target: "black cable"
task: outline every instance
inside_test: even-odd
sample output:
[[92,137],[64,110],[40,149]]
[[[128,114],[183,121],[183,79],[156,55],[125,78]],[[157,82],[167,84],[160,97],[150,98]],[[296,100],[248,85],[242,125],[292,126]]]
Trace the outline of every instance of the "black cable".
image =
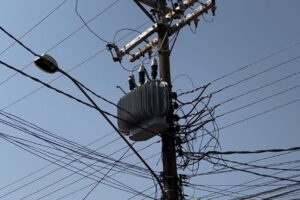
[[296,103],[300,101],[300,98],[293,100],[286,103],[272,108],[259,113],[243,119],[237,121],[227,125],[223,126],[218,129],[214,131],[212,131],[206,134],[210,134],[214,132],[219,131],[223,129],[228,128],[235,125],[242,123],[249,120],[260,116],[277,110],[281,108],[285,107],[292,104]]
[[300,97],[299,99],[296,99],[280,105],[264,111],[264,112],[259,113],[243,119],[230,124],[224,126],[219,129],[219,130],[227,128],[244,122],[249,120],[260,116],[268,113],[271,112],[275,111],[279,109],[298,102],[300,101]]
[[[57,43],[45,52],[47,53],[51,51],[56,48],[68,39],[70,38],[86,26],[83,24],[68,35],[63,39]],[[88,24],[90,23],[106,12],[112,6],[110,5],[107,7],[106,7],[100,12],[86,22]],[[105,48],[104,48],[93,55],[89,57],[89,58],[82,62],[82,64],[87,62],[89,60],[93,58],[97,55],[105,51],[107,49]],[[0,86],[4,84],[6,82],[13,78],[13,77],[17,75],[17,73],[15,73],[13,74],[4,80],[5,81],[0,82]],[[22,70],[23,70],[30,66],[33,62],[30,62],[21,69]],[[68,71],[71,71],[80,66],[80,64],[75,66],[71,69]],[[144,25],[143,23],[142,26]]]
[[260,150],[246,151],[227,151],[223,152],[215,151],[209,151],[204,153],[200,153],[188,152],[188,154],[193,154],[199,156],[203,158],[210,156],[211,154],[214,155],[225,155],[242,154],[254,154],[271,153],[283,152],[294,151],[300,151],[300,147],[290,147],[292,148],[280,149],[282,148],[274,149],[264,149]]
[[300,169],[283,168],[278,168],[266,166],[255,165],[246,163],[244,163],[236,161],[225,159],[222,157],[222,161],[223,161],[231,163],[240,165],[245,166],[251,167],[251,169],[264,169],[271,170],[280,171],[291,172],[300,171]]
[[[36,155],[38,154],[33,153],[35,152],[29,151],[27,150],[15,143],[15,142],[8,140],[9,142],[14,144],[19,147],[27,151]],[[10,193],[17,191],[15,190],[12,191],[6,194],[1,196],[0,198],[1,198],[8,195],[8,194],[12,194]],[[25,145],[19,142],[16,142],[22,145]],[[7,138],[3,138],[6,140],[7,140]],[[28,146],[26,146],[30,148],[32,147]],[[22,188],[26,186],[27,185],[23,186],[22,187]],[[46,158],[40,157],[44,159]],[[85,177],[87,177],[86,175]],[[110,179],[112,179],[111,177]],[[19,187],[18,189],[20,189]]]
[[280,54],[286,51],[296,47],[300,45],[300,42],[297,42],[289,46],[279,50],[266,56],[254,61],[254,62],[251,63],[246,65],[231,72],[217,78],[211,81],[211,83],[213,83],[225,78],[234,74],[238,72],[248,68],[252,66],[262,62],[270,58]]
[[[231,72],[217,78],[209,82],[212,83],[213,83],[223,79],[236,73],[243,70],[255,65],[264,61],[270,58],[280,54],[284,52],[289,50],[290,49],[294,48],[300,45],[300,42],[297,42],[285,48],[281,49],[280,50],[268,55],[253,62],[235,70]],[[178,94],[178,96],[180,96],[192,93],[198,90],[198,88],[202,89],[202,86],[201,86],[197,88],[189,91]]]
[[[234,189],[247,184],[255,182],[259,180],[265,179],[267,177],[262,177],[249,181],[248,181],[237,186],[235,186],[228,188],[224,190],[224,189],[221,191],[227,191],[231,189]],[[279,181],[277,180],[273,180],[273,181],[261,183],[261,184],[253,186],[246,189],[239,190],[239,192],[247,191],[248,190],[253,188],[253,189],[257,188],[261,186],[265,186],[269,184],[272,184]],[[214,194],[210,194],[210,195],[205,196],[202,198],[216,199],[211,197]],[[254,160],[256,161],[251,161],[251,163],[263,160],[266,158],[262,158],[264,159]],[[286,178],[295,178],[300,176],[300,175],[296,175],[298,176],[291,176]],[[279,174],[285,171],[280,171],[282,172],[277,172],[270,175],[273,175]],[[270,157],[267,159],[271,158],[274,158],[278,156],[278,155]],[[293,169],[300,167],[298,166],[300,165],[293,167]],[[283,153],[285,154],[282,154],[279,156],[289,154],[287,153]],[[218,198],[218,197],[219,196],[215,197]],[[239,165],[234,165],[237,166]]]
[[[48,88],[53,90],[74,100],[91,108],[93,108],[97,110],[97,108],[92,105],[81,100],[73,96],[58,89],[53,87],[47,83],[44,82],[10,65],[0,60],[0,64],[1,64],[23,75],[39,83]],[[69,74],[61,70],[60,70],[62,73],[75,83],[76,81],[76,85],[82,89],[81,87],[82,87],[90,92],[99,98],[100,98],[108,103],[109,103],[118,107],[117,105],[103,97],[95,93],[78,81],[70,76]],[[123,119],[121,119],[114,115],[108,112],[101,110],[104,114],[115,118],[126,122],[130,124],[132,124],[133,123]],[[144,130],[149,131],[139,125],[135,124],[133,124],[135,126]],[[3,110],[12,105],[16,103],[16,101],[3,108],[0,110]],[[41,87],[25,96],[26,97],[30,95],[34,92],[40,89]],[[17,100],[17,102],[23,99],[23,98]],[[59,77],[55,78],[58,79]],[[151,131],[151,132],[155,133],[152,131]]]
[[[0,190],[0,191],[17,183],[29,177],[34,175],[43,170],[50,167],[51,166],[55,164],[51,163],[49,164],[48,164],[34,171],[33,171],[26,175],[6,185],[1,187]],[[111,132],[107,134],[106,134],[102,137],[86,145],[86,147],[87,147],[97,142],[110,135],[111,135],[112,132]]]
[[118,160],[114,162],[110,169],[106,172],[100,180],[96,182],[96,183],[91,190],[87,193],[83,199],[84,200],[93,192],[96,188],[108,175],[115,166],[119,161],[120,159],[121,161],[126,154],[127,154],[130,149],[131,148],[127,148],[127,149],[124,153],[119,159],[119,160]]
[[284,65],[291,62],[296,60],[300,58],[300,54],[299,56],[294,57],[287,60],[281,63],[275,65],[271,67],[259,72],[252,75],[248,77],[234,83],[224,87],[218,90],[211,93],[211,95],[215,94],[237,85],[241,83],[251,79],[265,73],[275,69]]
[[[246,108],[256,104],[267,100],[275,97],[276,96],[283,94],[292,90],[296,89],[300,87],[300,83],[299,85],[294,86],[287,89],[283,90],[271,95],[255,101],[251,103],[245,105],[232,110],[226,112],[219,115],[215,117],[215,119],[221,117],[222,117],[229,114]],[[222,105],[220,104],[216,106]]]
[[261,192],[255,194],[249,195],[243,197],[242,196],[243,200],[249,199],[253,199],[253,197],[255,197],[270,193],[277,192],[283,189],[287,189],[292,187],[295,186],[299,186],[299,184],[293,184],[291,185],[285,186],[269,190]]
[[[280,153],[282,154],[270,156],[259,159],[254,160],[247,163],[253,163],[266,160],[269,159],[274,158],[285,155],[292,153],[294,152],[286,152],[284,153]],[[256,181],[264,179],[266,177],[262,177],[249,181],[248,181],[245,183],[240,184],[236,186],[231,187],[226,189],[220,190],[222,191],[226,191],[237,188],[238,187],[242,186],[246,184],[252,183]],[[206,198],[215,199],[211,197],[215,194],[211,194],[209,195],[203,196],[203,198]],[[276,172],[270,175],[276,175],[282,173],[283,171],[281,172]],[[239,165],[234,165],[234,167],[241,166]],[[254,188],[258,187],[258,185],[257,185],[252,188]],[[300,167],[298,166],[294,167],[292,168],[295,168]],[[263,183],[263,185],[266,185],[266,183]],[[238,192],[242,191],[246,191],[244,190],[241,190]],[[288,177],[291,178],[295,178],[293,177]],[[206,174],[210,174],[212,173],[208,173]],[[274,182],[273,180],[272,183]],[[235,171],[234,169],[233,171]],[[216,198],[218,198],[217,196]]]
[[20,45],[32,54],[37,57],[39,57],[39,55],[35,53],[35,52],[25,45],[19,40],[10,33],[4,28],[1,26],[0,25],[0,30],[10,37],[11,38]]
[[[89,187],[95,184],[96,183],[91,183],[93,184],[90,184],[79,189],[67,194],[68,195],[65,195],[62,197],[56,200],[59,200],[71,195],[76,193]],[[147,158],[145,159],[147,160],[154,157],[155,156],[159,154],[154,154],[154,155]],[[113,176],[118,173],[123,171],[117,171],[117,172],[111,175],[112,176]],[[137,162],[137,163],[134,164],[136,165],[140,163],[141,162]],[[137,195],[139,195],[138,193]]]
[[221,105],[232,101],[244,96],[252,93],[267,87],[288,79],[292,77],[296,76],[300,74],[300,71],[293,73],[281,78],[271,82],[264,85],[251,90],[236,96],[226,100],[218,104],[219,105]]
[[[65,4],[68,0],[65,0],[63,1],[59,4],[44,17],[34,25],[27,31],[18,38],[18,42],[19,41],[22,39],[31,32],[42,23],[48,18],[55,12]],[[17,43],[16,39],[14,42],[2,51],[1,50],[0,55],[4,54],[6,52]]]
[[[18,73],[22,74],[22,75],[27,77],[31,79],[36,82],[37,82],[50,89],[55,91],[68,97],[76,101],[89,107],[94,108],[92,105],[81,100],[56,88],[55,88],[48,84],[32,76],[31,76],[24,72],[4,62],[0,60],[0,64],[5,66]],[[1,110],[5,109],[6,108],[2,108]]]
[[[112,43],[108,41],[99,36],[99,35],[92,30],[88,24],[83,18],[80,14],[78,10],[78,6],[79,0],[76,0],[75,8],[75,12],[76,14],[80,19],[83,23],[86,28],[96,37],[100,40],[105,43]],[[102,12],[102,13],[106,11],[116,4],[116,3],[120,1],[121,0],[116,0],[110,4],[107,8],[100,12]]]
[[300,188],[296,188],[298,189],[290,190],[287,192],[282,193],[274,195],[270,197],[264,198],[266,200],[274,200],[276,198],[281,197],[292,194],[293,193],[297,191],[300,191]]
[[205,160],[215,165],[219,165],[223,167],[232,169],[238,171],[248,173],[259,176],[269,178],[275,179],[281,181],[287,181],[300,184],[300,181],[287,178],[279,177],[271,175],[264,174],[251,171],[247,170],[234,167],[219,163],[212,162],[211,160],[207,159]]
[[60,72],[70,79],[78,88],[84,95],[92,104],[95,108],[104,118],[110,125],[118,134],[122,139],[131,149],[137,156],[151,173],[156,180],[160,187],[162,193],[164,191],[161,182],[158,177],[147,163],[142,157],[136,150],[128,141],[125,137],[112,122],[107,116],[107,113],[100,109],[98,106],[91,98],[83,89],[74,78],[62,70],[60,68]]

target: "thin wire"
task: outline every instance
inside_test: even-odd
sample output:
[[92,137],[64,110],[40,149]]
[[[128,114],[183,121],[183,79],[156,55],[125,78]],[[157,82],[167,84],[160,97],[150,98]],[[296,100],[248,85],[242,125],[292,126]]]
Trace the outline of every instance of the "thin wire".
[[127,28],[124,28],[120,29],[117,31],[116,32],[114,35],[113,40],[114,45],[116,42],[116,37],[120,32],[125,31],[131,31],[131,33],[134,32],[141,34],[141,32],[135,29]]
[[[83,23],[86,28],[96,37],[100,40],[105,43],[112,43],[108,41],[99,36],[99,35],[92,30],[88,24],[83,18],[80,14],[78,10],[78,6],[79,0],[76,0],[75,11],[76,14],[80,19]],[[121,0],[117,0],[112,3],[104,10],[101,12],[104,12],[109,9],[113,6],[118,2]]]
[[279,109],[298,102],[300,101],[300,97],[299,99],[296,99],[280,105],[272,108],[265,111],[251,116],[235,122],[224,126],[219,129],[219,130],[227,128],[244,122],[249,120],[260,116]]
[[[32,76],[31,76],[24,72],[4,62],[0,60],[0,64],[5,66],[17,72],[18,73],[22,74],[22,75],[27,77],[33,80],[34,81],[39,83],[50,89],[55,91],[68,97],[76,101],[89,107],[94,108],[94,106],[75,97],[60,90],[56,88],[55,88],[48,84]],[[1,110],[8,108],[6,107],[2,109]],[[11,103],[10,105],[12,105]]]
[[262,89],[275,84],[280,82],[284,80],[286,80],[292,77],[296,76],[300,74],[300,71],[293,73],[281,78],[266,84],[262,86],[256,88],[249,91],[236,96],[226,100],[218,104],[218,105],[220,104],[224,104],[230,102],[239,98],[247,95]]
[[[17,144],[13,143],[15,142],[9,141],[10,142],[14,144],[27,151],[29,151],[25,149]],[[0,197],[1,198],[7,195],[12,193],[11,191],[10,193],[6,194],[5,195]],[[29,152],[34,154],[36,155],[38,154],[33,153],[35,152],[30,151]],[[20,143],[21,145],[25,145],[19,142],[16,143]],[[6,138],[3,139],[8,140]],[[41,157],[44,159],[46,158]],[[85,177],[87,177],[86,175]],[[1,137],[2,137],[2,136],[1,135]],[[31,147],[30,146],[30,148],[31,148]],[[111,178],[110,177],[110,179],[111,179]],[[113,180],[114,180],[114,179],[113,178]],[[96,180],[95,179],[95,181],[96,181]],[[23,185],[23,187],[24,187],[24,186]],[[14,191],[15,191],[15,190],[14,189]]]
[[[283,94],[292,90],[296,89],[300,87],[300,83],[299,85],[294,86],[284,90],[278,92],[271,95],[255,101],[246,105],[242,106],[232,110],[226,112],[215,117],[216,118],[222,117],[229,114],[246,108],[256,104],[267,100],[275,97],[276,96]],[[220,104],[216,106],[222,105]]]
[[[27,31],[21,36],[18,39],[19,42],[22,39],[31,32],[43,22],[53,14],[67,2],[69,0],[65,0],[59,4],[44,17],[38,22]],[[4,54],[7,51],[17,43],[17,41],[14,41],[14,42],[1,52],[0,51],[0,55]]]
[[[213,83],[221,80],[238,72],[246,69],[264,61],[270,58],[280,54],[291,49],[296,47],[300,45],[300,42],[297,42],[285,48],[279,50],[275,52],[257,60],[256,60],[253,62],[235,70],[219,77],[209,82],[212,83]],[[178,94],[178,96],[180,96],[192,93],[197,91],[202,88],[202,86],[195,89],[185,92]]]
[[[70,38],[86,26],[84,25],[82,25],[76,29],[68,35],[63,39],[57,43],[45,52],[47,53],[51,51],[56,48],[64,42]],[[87,21],[87,24],[91,23],[93,21],[106,12],[110,7],[111,9],[112,4],[109,5],[109,6],[105,8],[100,12],[93,17]],[[0,86],[4,84],[5,83],[10,80],[18,74],[19,73],[15,73],[13,74],[0,83]],[[95,54],[89,57],[89,58],[82,62],[83,63],[84,63],[96,56],[96,55],[101,53],[105,51],[107,49],[105,48],[99,51]],[[32,64],[34,62],[30,62],[21,69],[22,71],[24,70]],[[75,68],[80,67],[77,65],[70,70],[71,71]],[[144,24],[140,25],[143,26]],[[33,93],[35,93],[34,91]],[[26,94],[25,96],[27,96]]]
[[[296,169],[284,168],[278,168],[266,166],[255,165],[246,163],[244,163],[236,161],[225,159],[222,157],[222,161],[228,162],[240,165],[241,166],[247,166],[252,168],[253,169],[265,169],[269,170],[284,171],[294,171],[292,172],[300,171],[300,169]],[[285,150],[284,152],[286,152]]]
[[281,181],[287,181],[296,183],[300,184],[300,181],[287,178],[279,177],[271,175],[264,174],[251,171],[247,170],[234,167],[219,163],[212,162],[211,160],[207,159],[205,159],[209,162],[215,165],[219,165],[223,167],[232,169],[234,170],[243,172],[248,173],[259,176],[269,178],[275,179]]
[[256,73],[241,80],[226,86],[216,91],[211,93],[210,95],[212,95],[220,92],[225,90],[226,89],[230,88],[239,84],[246,81],[258,76],[275,69],[280,67],[286,64],[294,61],[299,59],[300,57],[300,55],[297,56],[292,58],[291,58],[285,61],[278,64],[274,65],[271,67]]
[[[0,190],[0,191],[17,183],[33,175],[34,175],[43,170],[50,167],[51,166],[55,164],[53,163],[49,163],[51,164],[45,165],[45,166],[38,169],[18,179],[6,185],[1,187]],[[86,145],[85,147],[87,147],[97,142],[98,142],[108,136],[112,134],[110,133],[114,133],[112,132],[110,132],[108,133],[94,141]],[[65,157],[67,157],[66,155]]]
[[[264,161],[268,159],[280,157],[279,156],[287,155],[295,152],[285,152],[287,153],[282,153],[278,155],[276,155],[265,157],[261,159],[257,159],[249,162],[247,163],[253,163],[261,161]],[[264,177],[259,177],[261,178],[257,178],[251,181],[247,181],[246,183],[240,184],[238,185],[239,188],[242,184],[243,185],[255,182],[256,181],[264,179]],[[237,186],[234,186],[226,189],[220,190],[223,191],[228,191],[228,190],[236,188]],[[212,196],[215,194],[211,194],[209,195],[203,196],[203,198],[208,198],[212,199],[211,195]],[[275,173],[271,174],[274,175],[282,173],[283,172],[277,172]],[[241,166],[239,165],[235,165],[234,167]],[[300,166],[297,166],[293,168],[299,167]],[[210,174],[209,172],[208,174]],[[265,185],[264,183],[263,185]],[[242,191],[244,191],[243,189]]]
[[91,98],[83,89],[74,78],[62,70],[59,71],[62,73],[72,81],[84,95],[92,104],[95,108],[103,117],[118,134],[122,139],[131,149],[142,162],[151,173],[156,180],[160,187],[162,193],[164,191],[161,182],[155,173],[152,169],[142,157],[136,150],[128,141],[125,137],[112,122],[107,116],[107,113],[105,112],[101,109],[98,106]]
[[[88,198],[88,197],[97,187],[108,175],[115,166],[119,161],[115,161],[111,167],[107,172],[108,173],[105,173],[103,177],[98,181],[96,183],[91,190],[87,193],[83,199],[84,200]],[[131,148],[127,148],[127,149],[124,153],[119,159],[120,160],[122,160],[125,155],[127,154],[130,149]]]
[[259,59],[249,64],[235,70],[231,72],[217,78],[210,82],[212,83],[216,82],[227,77],[232,75],[238,72],[248,68],[259,63],[264,61],[268,59],[284,52],[288,50],[296,47],[300,45],[300,42],[297,42],[285,48],[279,50],[262,58]]

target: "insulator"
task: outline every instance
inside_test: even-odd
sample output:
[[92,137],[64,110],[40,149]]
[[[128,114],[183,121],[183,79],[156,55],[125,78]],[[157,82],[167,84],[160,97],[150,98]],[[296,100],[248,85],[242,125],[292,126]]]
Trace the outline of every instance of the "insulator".
[[174,98],[172,99],[177,100],[177,93],[175,92],[171,92],[171,98]]
[[176,145],[181,145],[182,143],[182,139],[180,137],[176,137],[175,141],[176,143]]
[[173,110],[175,110],[179,108],[179,106],[177,102],[174,102],[172,106],[173,106]]
[[155,58],[152,60],[151,67],[151,71],[152,69],[151,74],[152,79],[156,79],[157,77],[158,71],[158,67],[157,60]]
[[173,115],[173,120],[177,122],[177,120],[178,122],[180,118],[179,117],[179,116],[176,114]]
[[140,85],[143,85],[145,82],[145,77],[146,73],[145,68],[143,65],[141,65],[139,71],[139,81]]
[[134,89],[136,86],[135,80],[133,75],[130,75],[128,79],[129,85],[129,87],[130,91],[134,90]]

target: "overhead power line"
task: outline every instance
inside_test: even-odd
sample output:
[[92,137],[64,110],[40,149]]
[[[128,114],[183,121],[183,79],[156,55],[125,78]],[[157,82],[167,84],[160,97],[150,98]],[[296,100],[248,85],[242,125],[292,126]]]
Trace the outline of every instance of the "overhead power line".
[[[238,72],[253,66],[266,60],[270,58],[280,54],[287,51],[300,45],[300,42],[297,42],[285,48],[279,50],[255,61],[242,67],[235,70],[231,72],[221,76],[209,82],[212,83],[213,83],[225,78],[234,74]],[[196,88],[195,88],[192,90],[180,93],[180,94],[177,95],[180,96],[193,93],[201,89],[203,87],[201,86]]]
[[227,151],[223,152],[217,151],[208,151],[204,153],[200,153],[198,152],[196,153],[192,152],[188,152],[188,154],[189,154],[202,157],[202,158],[209,157],[211,155],[225,155],[242,154],[254,154],[271,153],[285,152],[294,151],[300,151],[300,147],[290,147],[292,148],[280,149],[264,149],[260,150],[246,151]]
[[10,33],[4,28],[1,26],[0,25],[0,30],[10,37],[11,38],[25,49],[32,54],[37,57],[40,56],[24,44],[18,39]]
[[[41,24],[53,14],[67,2],[69,0],[65,0],[63,1],[59,4],[44,17],[39,21],[23,34],[18,38],[18,42],[19,41],[22,39],[36,28]],[[15,40],[14,42],[2,51],[1,50],[0,55],[4,54],[6,52],[17,43],[19,43]]]
[[[78,8],[79,0],[76,0],[75,11],[76,14],[80,19],[83,23],[86,28],[96,37],[100,40],[105,43],[112,43],[108,41],[99,36],[99,35],[92,30],[88,24],[84,19],[79,12]],[[101,12],[104,12],[111,8],[112,7],[118,2],[121,0],[116,0],[113,2]]]

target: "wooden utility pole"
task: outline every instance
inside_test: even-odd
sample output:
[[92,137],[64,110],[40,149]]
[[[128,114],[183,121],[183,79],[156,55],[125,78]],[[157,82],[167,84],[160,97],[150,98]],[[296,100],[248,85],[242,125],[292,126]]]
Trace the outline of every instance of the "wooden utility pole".
[[[215,0],[208,0],[195,9],[190,13],[184,16],[184,13],[187,9],[195,4],[198,0],[178,0],[171,8],[167,6],[167,0],[133,0],[151,20],[154,24],[127,44],[120,49],[114,44],[107,45],[110,50],[114,60],[120,62],[125,55],[129,55],[129,61],[134,62],[148,53],[152,52],[152,48],[156,48],[159,56],[159,68],[161,80],[169,84],[169,94],[171,97],[172,89],[170,67],[170,60],[169,37],[176,33],[185,26],[198,21],[198,17],[209,10],[214,14],[216,8],[215,5]],[[171,118],[169,128],[161,134],[162,140],[162,161],[163,167],[162,180],[163,189],[162,200],[181,200],[182,196],[181,187],[179,187],[179,179],[177,171],[176,155],[175,142],[177,133],[174,131],[172,119]],[[147,41],[147,44],[136,52],[132,54],[131,51],[155,33],[159,36],[151,41]],[[151,7],[153,12],[151,14],[144,8],[143,4],[149,7]],[[171,105],[168,116],[172,116],[174,111]],[[170,97],[170,106],[172,100]],[[175,20],[177,23],[172,24]]]
[[[164,191],[163,198],[166,200],[179,200],[179,193],[180,195],[178,180],[176,157],[175,142],[176,132],[173,132],[172,126],[172,122],[170,122],[170,127],[165,132],[161,134],[162,140],[162,156],[163,172],[162,174]],[[158,12],[157,16],[159,21],[158,24],[158,46],[159,66],[160,76],[161,80],[167,82],[169,86],[169,95],[171,96],[172,88],[171,84],[170,61],[169,36],[168,30],[170,29],[168,22],[165,18],[166,12],[166,0],[160,0],[158,8]],[[173,109],[168,112],[173,114]],[[170,99],[170,106],[171,104],[171,98]]]

